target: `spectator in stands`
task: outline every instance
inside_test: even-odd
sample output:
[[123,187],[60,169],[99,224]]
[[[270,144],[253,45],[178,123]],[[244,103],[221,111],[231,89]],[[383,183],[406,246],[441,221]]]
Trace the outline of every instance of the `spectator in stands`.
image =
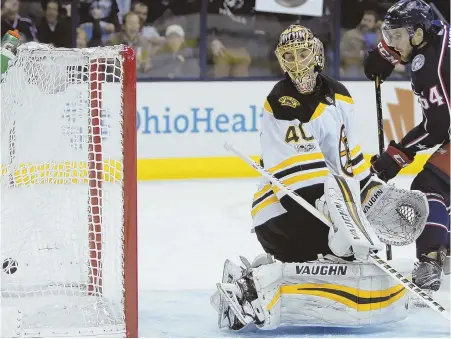
[[365,11],[361,20],[357,27],[346,32],[343,37],[340,44],[340,52],[342,71],[342,75],[346,76],[359,77],[364,76],[363,67],[363,59],[365,52],[375,47],[381,38],[380,28],[377,26],[378,17],[376,12],[372,10]]
[[354,29],[360,22],[362,18],[362,13],[372,10],[376,12],[378,17],[379,18],[383,17],[387,11],[390,6],[398,0],[386,0],[382,1],[378,0],[345,0],[336,2],[336,6],[341,9],[337,12],[340,13],[340,23],[341,27],[345,30]]
[[93,20],[97,19],[103,22],[111,24],[116,28],[112,31],[119,31],[121,27],[119,22],[118,15],[119,9],[116,0],[85,0],[80,2],[80,23],[93,22]]
[[153,68],[149,76],[158,77],[172,78],[189,77],[197,77],[200,75],[199,58],[199,54],[198,49],[188,48],[185,43],[185,33],[182,27],[178,25],[171,25],[167,27],[165,35],[166,37],[166,43],[162,49],[152,59]]
[[136,54],[137,64],[137,73],[145,73],[149,71],[151,67],[150,50],[150,45],[147,40],[139,36],[140,24],[139,18],[137,14],[132,12],[128,12],[123,18],[124,22],[122,27],[122,31],[117,33],[113,34],[107,42],[107,45],[115,45],[124,44],[129,46],[133,48]]
[[259,40],[259,35],[254,26],[255,14],[253,10],[255,4],[251,1],[245,1],[241,0],[237,1],[209,0],[208,13],[209,45],[212,56],[214,77],[247,77],[249,74],[249,69],[252,59],[250,49],[258,49],[258,43],[255,47],[253,42]]
[[189,46],[197,45],[199,41],[201,20],[200,21],[201,4],[210,1],[198,0],[161,0],[157,1],[139,0],[145,2],[148,8],[147,18],[147,22],[152,24],[152,26],[156,28],[159,33],[164,32],[169,25],[176,24],[182,26],[185,32],[185,41]]
[[102,39],[100,24],[98,21],[95,21],[91,31],[89,38],[85,28],[79,27],[77,29],[77,48],[96,47],[100,46],[104,46]]
[[103,46],[105,41],[109,38],[110,34],[114,33],[116,29],[115,24],[105,21],[104,13],[99,6],[95,2],[91,7],[89,22],[82,23],[79,27],[83,28],[87,34],[87,38],[91,47],[96,46]]
[[155,50],[159,47],[165,42],[165,38],[161,37],[156,28],[153,26],[147,24],[148,12],[148,5],[141,1],[137,1],[132,3],[131,10],[139,16],[140,20],[140,34],[142,37],[147,39]]
[[8,30],[13,30],[17,29],[21,36],[22,41],[36,41],[36,29],[31,20],[30,19],[21,17],[18,13],[19,11],[19,0],[2,0],[1,23],[1,36],[4,36]]
[[77,31],[76,47],[79,48],[87,48],[88,46],[88,41],[86,32],[81,28],[79,26],[76,31]]
[[60,10],[60,4],[59,0],[43,0],[42,5],[45,15],[37,27],[37,39],[41,42],[51,44],[56,47],[65,47],[70,48],[72,43],[71,34],[71,24],[70,20],[61,18],[59,14]]

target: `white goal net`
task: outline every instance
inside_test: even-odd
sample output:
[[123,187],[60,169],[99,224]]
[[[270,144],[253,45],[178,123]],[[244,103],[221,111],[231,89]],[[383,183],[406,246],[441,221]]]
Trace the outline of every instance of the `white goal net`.
[[2,79],[1,90],[1,265],[1,336],[20,336],[43,337],[52,336],[137,335],[136,236],[136,146],[135,57],[131,49],[121,46],[90,49],[60,49],[30,42],[19,47],[17,56]]

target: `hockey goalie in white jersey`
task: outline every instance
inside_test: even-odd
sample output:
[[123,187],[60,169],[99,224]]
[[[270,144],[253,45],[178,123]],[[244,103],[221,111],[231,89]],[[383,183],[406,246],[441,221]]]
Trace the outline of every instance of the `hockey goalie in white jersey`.
[[[241,257],[245,267],[240,267],[226,260],[222,282],[217,284],[218,290],[212,297],[211,302],[218,312],[219,326],[237,330],[251,324],[263,329],[272,329],[282,325],[353,326],[375,325],[403,320],[408,314],[408,293],[404,287],[367,260],[369,252],[384,249],[383,243],[401,245],[412,243],[422,233],[428,212],[427,202],[423,193],[397,189],[382,182],[369,173],[369,164],[364,158],[356,136],[358,127],[354,121],[353,99],[344,85],[322,74],[324,66],[324,53],[322,44],[307,27],[291,24],[281,35],[275,52],[286,77],[275,85],[265,101],[261,128],[262,166],[325,215],[333,223],[333,229],[327,226],[270,182],[264,180],[254,196],[252,207],[253,230],[266,253],[255,258],[252,263]],[[391,261],[400,272],[410,274],[413,268],[413,261]]]

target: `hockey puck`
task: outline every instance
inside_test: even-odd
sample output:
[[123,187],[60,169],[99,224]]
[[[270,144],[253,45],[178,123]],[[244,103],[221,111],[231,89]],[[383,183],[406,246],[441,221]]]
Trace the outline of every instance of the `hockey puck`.
[[8,258],[4,260],[2,266],[3,271],[7,274],[15,274],[18,268],[18,263],[16,260],[9,258]]

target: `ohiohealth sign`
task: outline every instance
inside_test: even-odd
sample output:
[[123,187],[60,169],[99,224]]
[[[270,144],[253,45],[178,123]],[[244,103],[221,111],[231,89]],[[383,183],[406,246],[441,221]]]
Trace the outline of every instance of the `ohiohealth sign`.
[[[148,167],[144,173],[159,172],[158,178],[174,177],[183,178],[183,174],[174,172],[176,167],[187,173],[187,177],[191,177],[188,172],[199,173],[197,177],[203,176],[214,177],[221,167],[229,167],[230,175],[240,176],[246,166],[237,161],[229,162],[229,158],[236,158],[222,147],[226,141],[233,143],[248,155],[257,158],[260,153],[259,129],[261,115],[266,97],[274,86],[275,81],[259,82],[238,82],[174,82],[138,83],[137,99],[138,158],[142,166],[144,160]],[[392,139],[397,141],[415,125],[422,121],[421,107],[411,90],[410,82],[385,82],[382,86],[382,102],[384,118],[384,133],[386,137],[385,145]],[[361,82],[344,82],[353,97],[359,139],[363,152],[368,155],[378,153],[378,138],[376,104],[373,83],[369,81]],[[419,166],[413,166],[409,171],[418,172]],[[227,176],[229,172],[221,172],[220,176]],[[424,161],[426,156],[418,156]]]

